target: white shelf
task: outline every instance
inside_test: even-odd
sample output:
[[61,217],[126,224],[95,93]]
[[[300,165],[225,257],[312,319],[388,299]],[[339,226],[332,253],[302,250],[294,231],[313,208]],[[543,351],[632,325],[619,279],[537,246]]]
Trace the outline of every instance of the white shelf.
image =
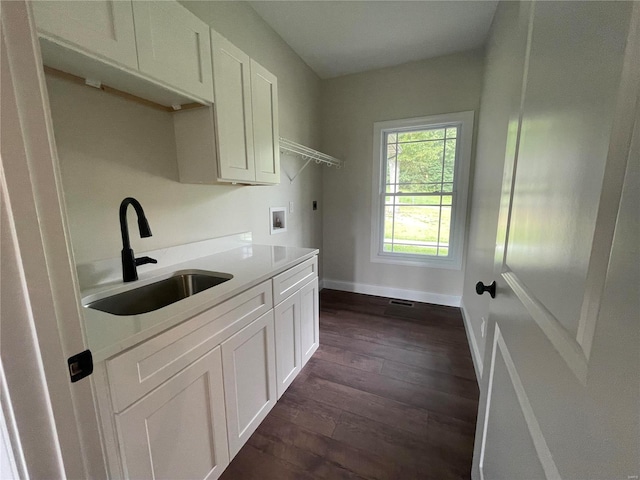
[[297,156],[307,161],[293,176],[294,177],[288,176],[291,182],[306,168],[311,161],[315,161],[318,164],[324,164],[330,167],[334,166],[337,168],[341,168],[344,162],[341,160],[313,149],[284,138],[280,137],[279,142],[279,146],[281,153]]

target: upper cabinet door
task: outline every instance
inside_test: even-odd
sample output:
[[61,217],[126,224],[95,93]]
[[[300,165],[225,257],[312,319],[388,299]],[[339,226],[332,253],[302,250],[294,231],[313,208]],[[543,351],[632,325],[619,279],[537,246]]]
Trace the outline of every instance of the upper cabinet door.
[[278,111],[277,78],[256,62],[251,59],[251,78],[252,100],[256,182],[265,183],[280,183],[280,173]]
[[161,2],[145,2],[133,1],[133,8],[139,67],[140,71],[173,86],[212,102],[213,98],[211,56],[211,48],[208,26],[186,9],[176,2],[165,1]]
[[217,135],[218,139],[219,165],[219,176],[221,180],[255,181],[255,170],[253,140],[253,129],[251,105],[250,57],[223,37],[212,30],[211,35],[213,58],[213,70]]
[[57,42],[62,40],[64,44],[81,48],[82,50],[134,69],[138,68],[132,6],[131,1],[108,0],[96,0],[92,1],[33,1],[33,10],[38,31],[40,35]]

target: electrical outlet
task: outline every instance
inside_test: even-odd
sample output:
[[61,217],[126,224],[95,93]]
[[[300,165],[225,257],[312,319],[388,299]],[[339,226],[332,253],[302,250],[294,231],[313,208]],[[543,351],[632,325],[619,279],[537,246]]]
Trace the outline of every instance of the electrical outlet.
[[291,201],[289,203],[289,213],[293,214],[294,212],[294,203],[295,202]]
[[481,317],[481,335],[484,339],[486,332],[486,319],[483,317]]

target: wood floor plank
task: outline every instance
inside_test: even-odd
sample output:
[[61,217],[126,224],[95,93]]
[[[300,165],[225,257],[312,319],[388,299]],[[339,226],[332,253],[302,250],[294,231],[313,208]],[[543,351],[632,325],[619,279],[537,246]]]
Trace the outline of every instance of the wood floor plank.
[[418,303],[411,307],[391,305],[387,298],[324,290],[320,293],[320,347],[223,474],[222,480],[287,480],[291,479],[360,480],[468,479],[470,475],[478,398],[478,390],[464,327],[459,309]]
[[401,402],[416,407],[436,412],[475,423],[477,411],[477,401],[429,389],[425,387],[405,382],[380,375],[363,371],[313,358],[309,362],[312,369],[312,375],[337,383],[353,387],[357,389]]
[[376,357],[355,353],[351,351],[325,344],[321,344],[313,357],[370,372],[380,373],[383,367],[384,359]]
[[469,379],[476,379],[472,363],[460,359],[436,355],[422,351],[409,349],[345,337],[337,333],[321,330],[320,337],[320,342],[332,346],[345,349],[365,355],[373,356],[415,366]]
[[450,394],[457,395],[477,401],[479,397],[479,391],[476,379],[468,379],[459,377],[455,377],[432,370],[404,364],[388,360],[386,360],[380,373],[389,377],[424,386],[428,388]]
[[332,438],[379,455],[384,458],[394,459],[408,470],[429,472],[431,478],[447,479],[452,478],[463,478],[466,472],[460,471],[455,458],[443,458],[442,453],[443,448],[439,446],[435,448],[426,441],[426,431],[424,439],[413,435],[407,435],[402,431],[370,420],[360,416],[345,412],[334,432]]
[[331,435],[342,412],[341,408],[334,406],[330,403],[317,401],[313,396],[304,396],[296,393],[299,389],[298,385],[301,386],[307,384],[299,382],[291,385],[288,391],[281,398],[269,414],[289,421],[297,425],[327,436]]
[[257,449],[252,445],[247,443],[236,456],[229,466],[223,473],[219,480],[263,480],[267,479],[290,480],[313,480],[314,477],[303,470],[295,466],[263,452]]
[[[426,427],[429,415],[426,410],[418,408],[344,385],[329,381],[310,375],[309,379],[303,384],[293,387],[292,395],[308,397],[324,403],[338,407],[344,411],[354,413],[379,422],[383,424],[394,426],[410,432],[421,433]],[[336,418],[333,428],[338,423]]]
[[391,480],[396,478],[397,462],[386,459],[369,451],[359,449],[325,436],[298,427],[289,422],[276,420],[268,416],[257,431],[265,436],[277,439],[282,442],[307,451],[324,458],[328,461],[365,478],[377,480]]
[[465,347],[463,330],[452,330],[445,334],[442,329],[436,329],[424,326],[413,325],[406,322],[393,319],[384,319],[363,315],[350,314],[349,316],[344,316],[324,314],[321,323],[323,330],[340,334],[346,337],[372,341],[402,348],[408,348],[423,349],[446,356],[453,354],[463,357],[469,357],[470,353]]
[[363,480],[363,478],[353,472],[327,460],[323,456],[312,453],[307,450],[288,443],[277,437],[268,437],[257,431],[250,439],[248,443],[262,452],[284,461],[297,467],[316,478],[331,480]]

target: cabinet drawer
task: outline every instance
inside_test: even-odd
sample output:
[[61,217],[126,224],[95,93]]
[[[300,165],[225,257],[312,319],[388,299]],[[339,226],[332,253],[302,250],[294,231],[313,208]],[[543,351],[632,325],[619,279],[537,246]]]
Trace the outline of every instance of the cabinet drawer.
[[136,347],[106,362],[114,411],[119,412],[181,370],[229,337],[243,328],[272,308],[272,287],[270,281],[266,281],[199,315],[168,331],[155,337]]
[[273,278],[273,303],[276,305],[297,291],[303,286],[317,276],[317,256],[314,257],[278,275]]

